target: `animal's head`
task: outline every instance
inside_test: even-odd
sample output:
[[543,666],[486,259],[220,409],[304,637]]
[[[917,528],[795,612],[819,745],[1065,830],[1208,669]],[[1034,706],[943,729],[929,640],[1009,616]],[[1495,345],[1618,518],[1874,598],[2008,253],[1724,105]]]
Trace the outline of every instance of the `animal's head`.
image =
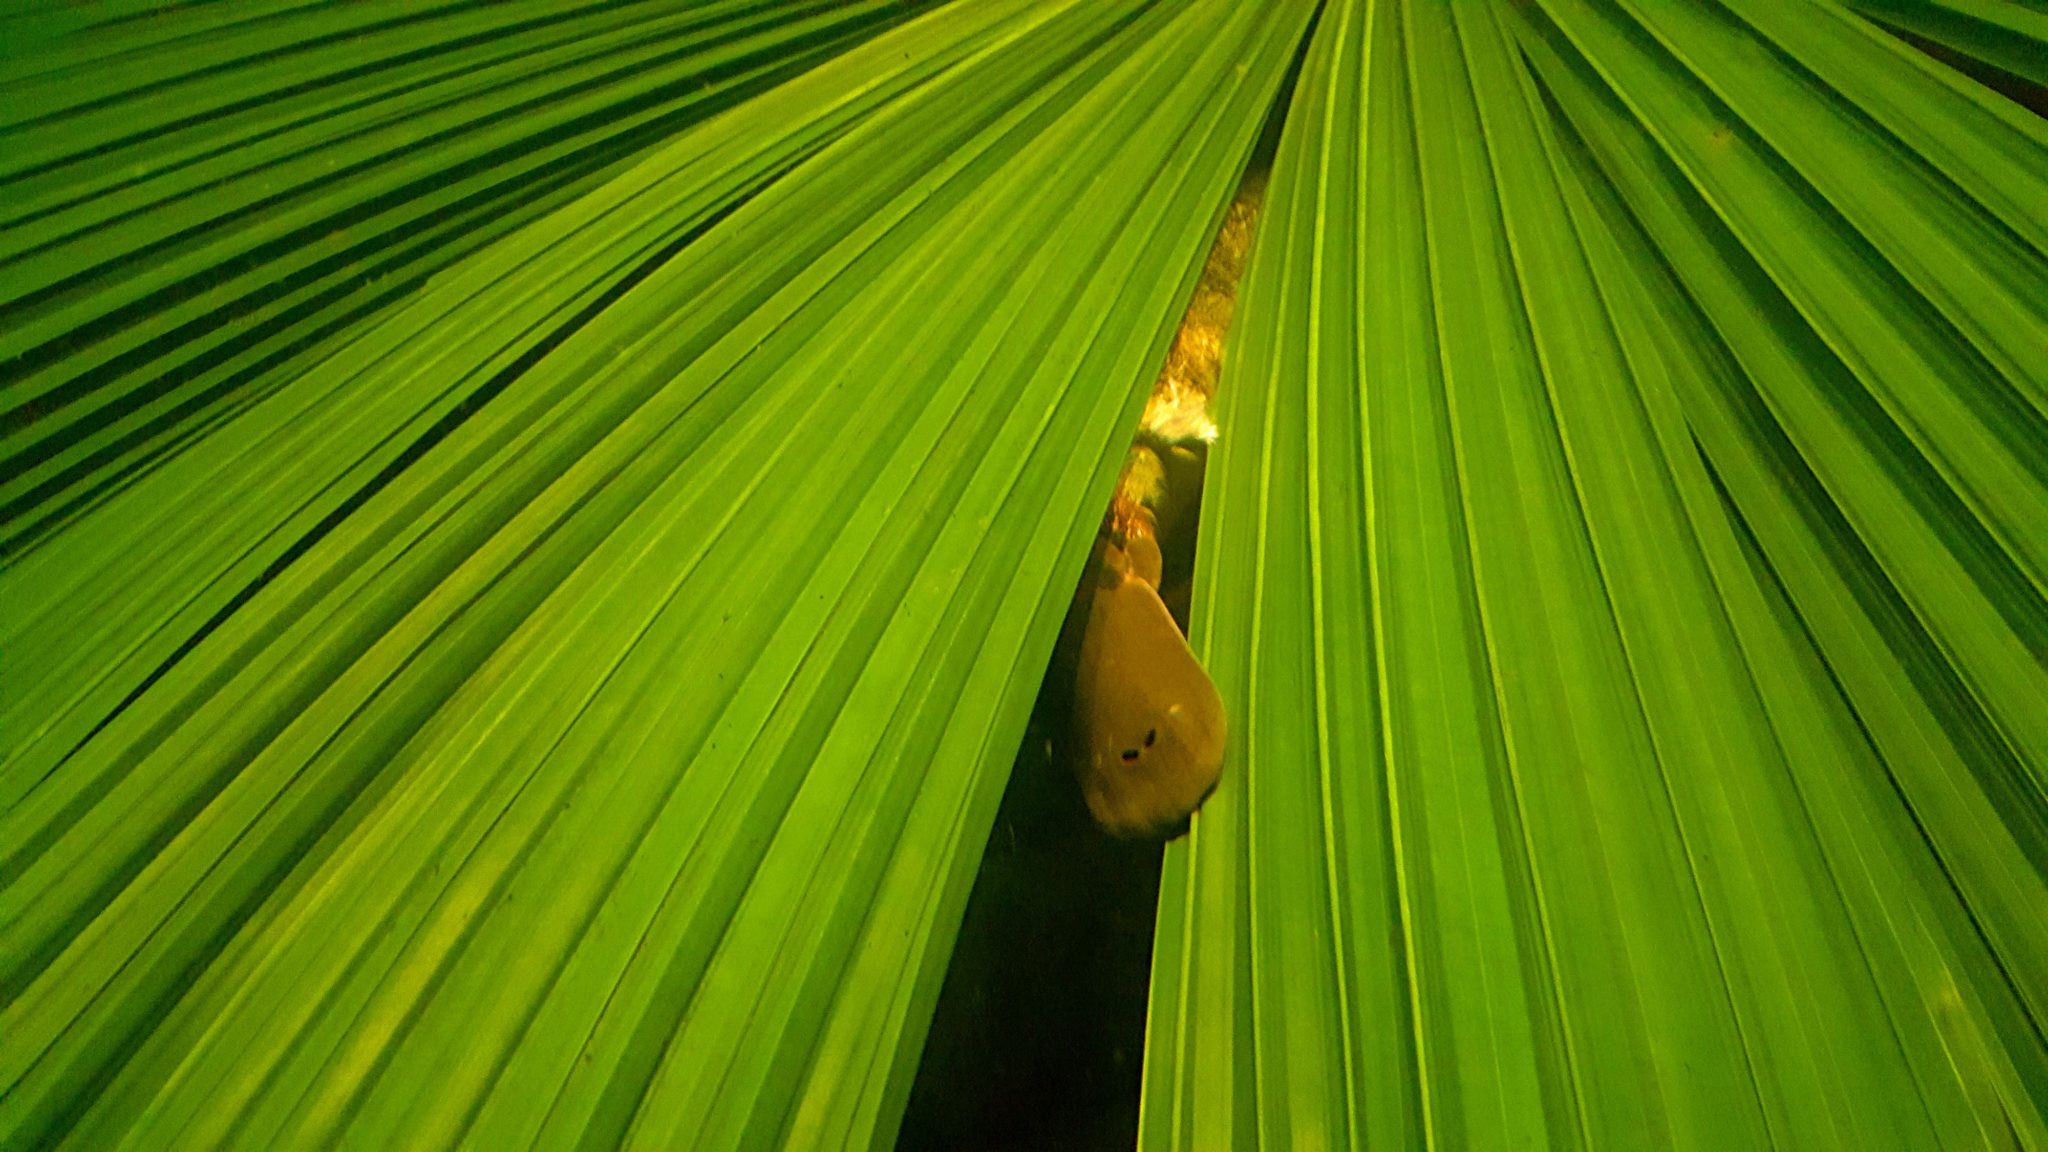
[[1214,789],[1222,766],[1225,732],[1222,701],[1152,586],[1128,571],[1111,567],[1095,589],[1076,673],[1075,720],[1079,757],[1076,769],[1085,799],[1096,822],[1111,834],[1127,837],[1159,836],[1174,832]]

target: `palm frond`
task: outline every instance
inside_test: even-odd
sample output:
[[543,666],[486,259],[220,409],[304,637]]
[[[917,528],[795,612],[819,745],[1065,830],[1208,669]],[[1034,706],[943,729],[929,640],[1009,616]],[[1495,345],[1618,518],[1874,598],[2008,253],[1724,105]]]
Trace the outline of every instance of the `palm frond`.
[[1166,864],[1148,1044],[1142,1147],[2041,1147],[2048,1144],[2048,867],[2044,557],[2048,520],[2044,134],[2040,126],[1831,6],[1557,3],[1524,5],[1336,4],[1324,13],[1283,144],[1224,391],[1207,499],[1195,629],[1241,742],[1225,786]]
[[0,1147],[873,1147],[894,1133],[970,880],[1087,546],[1210,236],[1291,68],[1300,62],[1227,361],[1203,519],[1193,636],[1230,708],[1231,764],[1161,886],[1140,1144],[1159,1147],[2048,1148],[2048,169],[2043,122],[1895,39],[1893,28],[2037,82],[2038,19],[2005,0],[1442,3],[1438,0],[494,3],[24,5],[0,14],[0,542]]
[[173,15],[111,12],[29,57],[32,66],[6,84],[4,252],[6,329],[0,335],[0,401],[14,437],[0,503],[9,550],[23,548],[172,449],[295,378],[324,353],[373,325],[432,276],[599,186],[667,139],[912,11],[900,5],[726,4],[673,8],[646,3],[568,8],[531,2],[484,10],[461,4],[215,5]]
[[949,937],[1091,525],[1205,242],[1299,39],[1308,8],[1008,3],[947,8],[888,33],[658,149],[642,163],[456,264],[357,336],[8,567],[7,650],[39,675],[9,680],[0,1027],[0,1142],[270,1147],[322,1142],[721,1146],[789,1131],[839,1147],[892,1131]]

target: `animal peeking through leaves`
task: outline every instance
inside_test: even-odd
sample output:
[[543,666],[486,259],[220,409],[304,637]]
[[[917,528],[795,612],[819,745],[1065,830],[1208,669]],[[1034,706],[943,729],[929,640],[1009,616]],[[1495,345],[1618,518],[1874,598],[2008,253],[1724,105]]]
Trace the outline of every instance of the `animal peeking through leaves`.
[[1209,414],[1237,288],[1249,248],[1264,177],[1249,175],[1230,207],[1152,393],[1061,633],[1051,681],[1067,686],[1067,719],[1054,751],[1072,769],[1095,824],[1118,838],[1174,837],[1186,830],[1191,816],[1216,788],[1224,760],[1226,729],[1223,701],[1185,639],[1203,470],[1209,444],[1218,434]]

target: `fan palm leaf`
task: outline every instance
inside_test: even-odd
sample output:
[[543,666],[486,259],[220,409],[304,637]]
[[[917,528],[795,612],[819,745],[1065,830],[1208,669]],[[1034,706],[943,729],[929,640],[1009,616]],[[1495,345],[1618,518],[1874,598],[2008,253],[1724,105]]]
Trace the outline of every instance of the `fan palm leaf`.
[[[1285,126],[1222,383],[1191,633],[1231,712],[1226,782],[1165,862],[1139,1142],[1149,1147],[2048,1147],[2048,217],[2048,130],[1835,3],[1054,2],[415,5],[127,5],[5,12],[0,444],[0,1147],[868,1147],[894,1133],[976,862],[1124,446],[1215,227],[1276,99]],[[2042,32],[2017,5],[1858,4],[1870,17],[2024,77]]]

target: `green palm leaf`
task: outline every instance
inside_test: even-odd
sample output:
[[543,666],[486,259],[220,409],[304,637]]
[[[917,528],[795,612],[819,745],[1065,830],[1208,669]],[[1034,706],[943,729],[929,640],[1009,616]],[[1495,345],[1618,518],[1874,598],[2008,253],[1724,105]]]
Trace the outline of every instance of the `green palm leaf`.
[[[1193,636],[1233,713],[1226,783],[1165,866],[1140,1138],[1145,1147],[2048,1147],[2048,218],[2048,130],[1834,4],[1035,2],[414,5],[393,3],[127,6],[6,12],[0,178],[0,534],[0,1147],[870,1147],[895,1131],[973,869],[1129,430],[1216,223],[1276,96],[1287,121],[1230,353],[1205,511]],[[2010,4],[1866,5],[1876,18],[2021,74],[2041,31]]]
[[10,686],[1,1128],[9,1142],[264,1147],[330,1141],[720,1145],[786,1130],[833,1143],[867,1140],[899,1111],[946,942],[1025,713],[1134,403],[1308,13],[1015,3],[947,9],[906,25],[659,148],[636,166],[480,251],[10,567],[9,651],[52,672]]
[[1239,771],[1167,866],[1155,963],[1142,1146],[2043,1147],[2045,1127],[2043,736],[2044,340],[2043,130],[1828,7],[1555,4],[1509,7],[1359,3],[1325,11],[1283,145],[1218,423],[1230,430],[1208,484],[1196,631],[1241,735]]

